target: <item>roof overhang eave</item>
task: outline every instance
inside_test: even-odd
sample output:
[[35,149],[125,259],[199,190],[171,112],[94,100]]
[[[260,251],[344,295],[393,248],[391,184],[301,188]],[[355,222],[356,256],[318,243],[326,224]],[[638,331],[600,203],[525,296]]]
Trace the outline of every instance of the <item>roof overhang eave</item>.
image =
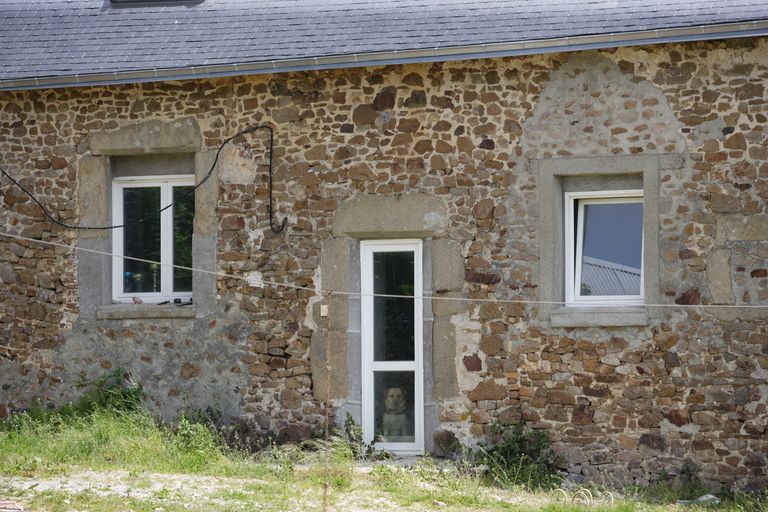
[[4,80],[0,80],[0,90],[19,90],[94,86],[221,77],[244,75],[402,64],[492,58],[654,44],[768,36],[768,20],[653,30],[500,43],[395,51],[389,51],[255,62],[193,66],[177,68],[158,68],[117,72],[65,75],[46,77]]

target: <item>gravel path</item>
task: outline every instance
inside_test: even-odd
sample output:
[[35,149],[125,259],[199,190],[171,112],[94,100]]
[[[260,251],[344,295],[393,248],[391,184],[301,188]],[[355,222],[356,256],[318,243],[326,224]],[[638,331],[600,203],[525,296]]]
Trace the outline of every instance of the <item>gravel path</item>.
[[[23,512],[35,498],[51,493],[59,497],[58,505],[44,508],[48,510],[81,511],[86,509],[78,508],[77,495],[84,492],[97,496],[137,500],[144,503],[144,508],[154,512],[165,512],[172,510],[208,511],[212,510],[243,511],[263,510],[268,511],[321,511],[322,490],[315,486],[311,488],[292,487],[278,479],[265,480],[181,474],[165,474],[119,471],[92,471],[88,470],[59,475],[34,477],[0,476],[0,512]],[[343,491],[332,490],[329,511],[348,512],[418,512],[437,509],[451,511],[466,509],[447,506],[440,502],[428,503],[414,503],[406,507],[392,501],[387,493],[373,485],[368,475],[371,470],[370,464],[356,467],[356,476],[350,489]],[[536,508],[552,502],[549,495],[486,489],[484,495],[509,504],[526,505]],[[282,501],[272,501],[273,494],[283,493]],[[120,510],[131,510],[127,506]]]
[[[25,512],[25,508],[36,497],[50,492],[73,497],[62,501],[66,504],[72,503],[71,510],[79,510],[75,496],[84,492],[104,497],[113,496],[138,500],[157,505],[154,512],[161,512],[168,508],[219,510],[284,510],[319,511],[321,507],[321,490],[296,489],[287,491],[292,494],[287,505],[276,509],[269,505],[261,508],[258,497],[251,498],[244,490],[263,484],[268,489],[280,486],[280,482],[200,475],[133,473],[125,471],[83,471],[62,475],[39,477],[0,476],[0,512]],[[402,511],[402,508],[388,500],[382,493],[362,489],[335,494],[329,511],[366,511]],[[227,498],[230,494],[235,496],[244,493],[246,498]],[[408,510],[421,511],[423,507],[414,507]],[[7,500],[4,494],[12,498]]]

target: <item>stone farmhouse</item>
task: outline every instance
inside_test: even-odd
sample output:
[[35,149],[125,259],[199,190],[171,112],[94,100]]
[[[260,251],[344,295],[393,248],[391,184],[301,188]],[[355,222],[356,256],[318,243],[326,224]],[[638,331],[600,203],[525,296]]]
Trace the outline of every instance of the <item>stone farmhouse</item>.
[[[761,0],[663,2],[655,0],[332,1],[328,0],[94,0],[1,2],[0,12],[0,238],[0,417],[29,406],[35,398],[52,408],[77,396],[76,382],[122,367],[144,388],[154,413],[172,420],[182,411],[211,410],[227,421],[246,421],[287,441],[305,438],[323,424],[328,396],[337,422],[350,413],[381,446],[399,453],[429,453],[442,432],[452,432],[466,446],[482,442],[495,422],[548,430],[572,477],[643,481],[694,462],[709,481],[756,487],[768,485],[768,4]],[[56,223],[8,175],[34,195]]]

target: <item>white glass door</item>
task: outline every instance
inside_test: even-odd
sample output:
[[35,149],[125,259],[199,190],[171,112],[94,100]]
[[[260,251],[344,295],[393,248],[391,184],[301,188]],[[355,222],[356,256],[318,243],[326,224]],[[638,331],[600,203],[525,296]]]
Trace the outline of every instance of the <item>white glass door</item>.
[[[422,301],[414,298],[422,295],[421,240],[393,240],[389,241],[361,241],[362,341],[362,397],[363,428],[366,441],[376,440],[377,447],[399,453],[422,454],[424,446],[423,410],[422,321]],[[402,297],[372,296],[373,295],[395,295]]]

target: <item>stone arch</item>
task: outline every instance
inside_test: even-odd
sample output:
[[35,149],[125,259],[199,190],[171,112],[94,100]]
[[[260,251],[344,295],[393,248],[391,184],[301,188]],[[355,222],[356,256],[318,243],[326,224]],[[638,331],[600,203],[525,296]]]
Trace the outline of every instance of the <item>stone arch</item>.
[[557,70],[553,71],[539,98],[532,115],[523,125],[521,142],[526,159],[543,159],[565,157],[651,153],[681,153],[686,149],[681,133],[681,126],[662,92],[650,82],[622,71],[618,65],[596,52],[580,52],[572,55]]

